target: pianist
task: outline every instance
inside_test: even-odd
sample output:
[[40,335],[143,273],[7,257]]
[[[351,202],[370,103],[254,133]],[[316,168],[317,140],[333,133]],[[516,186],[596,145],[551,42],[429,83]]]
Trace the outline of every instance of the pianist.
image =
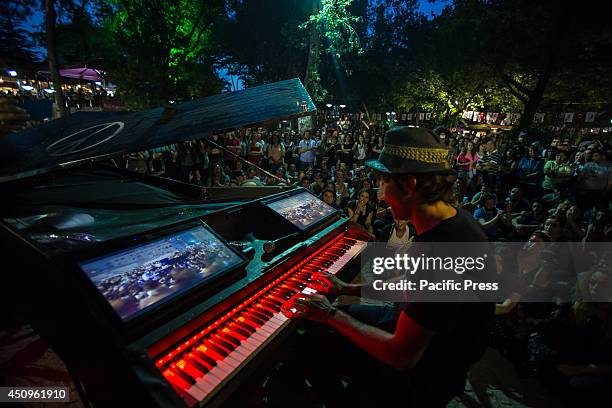
[[[330,358],[346,370],[354,384],[349,395],[344,397],[341,405],[365,406],[384,397],[384,405],[397,403],[401,406],[443,406],[463,391],[468,370],[483,354],[487,345],[488,329],[494,315],[494,305],[490,303],[405,303],[388,306],[354,305],[342,310],[332,305],[324,296],[314,296],[296,300],[285,305],[284,313],[291,317],[303,317],[329,325],[358,347],[320,347],[334,354]],[[397,127],[389,130],[385,136],[385,146],[378,159],[366,163],[377,172],[383,196],[390,205],[395,219],[409,220],[416,230],[415,242],[487,242],[486,237],[479,226],[468,216],[450,204],[454,177],[446,161],[446,148],[431,131],[421,128]],[[343,282],[330,274],[320,274],[319,278],[327,284],[327,293],[360,295],[362,286]],[[352,357],[341,357],[348,350],[354,350]],[[363,358],[354,355],[362,352]]]

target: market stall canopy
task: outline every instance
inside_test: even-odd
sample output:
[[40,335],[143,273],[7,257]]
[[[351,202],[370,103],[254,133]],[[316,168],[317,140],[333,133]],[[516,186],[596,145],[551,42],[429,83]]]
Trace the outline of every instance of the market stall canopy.
[[213,132],[253,125],[268,121],[279,120],[307,115],[315,110],[315,105],[298,78],[245,89],[241,91],[221,94],[142,112],[80,112],[51,122],[47,124],[7,135],[0,140],[0,182],[8,181],[50,172],[59,169],[120,156],[124,154],[210,136]]
[[[70,68],[60,69],[59,72],[61,77],[80,79],[88,81],[97,82],[102,82],[103,80],[104,71],[97,69],[85,67],[77,67],[75,68]],[[40,73],[48,76],[50,71],[39,71]]]

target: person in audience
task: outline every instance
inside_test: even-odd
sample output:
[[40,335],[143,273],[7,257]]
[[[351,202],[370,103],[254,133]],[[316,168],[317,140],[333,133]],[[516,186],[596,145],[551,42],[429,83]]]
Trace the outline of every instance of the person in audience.
[[543,199],[539,198],[532,201],[531,210],[512,220],[515,230],[522,236],[527,235],[534,230],[542,228],[548,214],[545,208],[545,203]]
[[335,208],[338,208],[336,204],[336,197],[334,189],[326,188],[321,192],[321,199],[327,204]]
[[567,163],[568,159],[568,155],[566,151],[562,150],[557,153],[554,161],[552,160],[546,162],[543,169],[544,175],[544,179],[542,183],[542,187],[547,193],[562,186],[565,186],[570,179],[572,174],[572,167]]
[[303,137],[300,141],[298,145],[299,161],[299,169],[303,170],[307,168],[311,168],[314,164],[315,160],[315,155],[314,151],[316,147],[316,143],[310,136],[310,132],[305,130]]
[[372,234],[374,234],[374,230],[372,225],[373,215],[375,211],[374,207],[370,203],[370,191],[364,189],[359,192],[359,199],[349,202],[346,208],[349,219],[354,222],[362,226],[367,231]]
[[514,218],[520,215],[524,212],[528,212],[531,207],[528,200],[524,198],[520,187],[516,186],[510,190],[510,195],[506,200],[506,204],[510,206],[510,212]]
[[584,164],[579,174],[579,180],[581,187],[578,197],[577,197],[583,209],[591,208],[595,204],[610,200],[610,191],[612,191],[612,164],[608,162],[606,149],[598,149],[593,152],[593,160]]
[[280,140],[280,135],[276,132],[272,134],[271,143],[267,147],[267,151],[266,155],[268,159],[268,168],[271,172],[275,172],[279,167],[284,166],[285,152],[285,148],[283,144]]
[[496,207],[496,195],[488,194],[483,196],[482,200],[483,204],[481,207],[475,210],[473,217],[480,225],[490,241],[495,241],[498,237],[499,224],[505,224],[509,227],[511,220],[508,211],[502,211]]

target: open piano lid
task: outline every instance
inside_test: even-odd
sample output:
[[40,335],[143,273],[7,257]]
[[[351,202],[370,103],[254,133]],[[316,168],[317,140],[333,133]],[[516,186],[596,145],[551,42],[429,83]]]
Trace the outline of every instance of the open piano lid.
[[0,141],[0,183],[50,172],[62,168],[70,167],[88,162],[104,160],[124,154],[209,136],[213,132],[270,121],[302,116],[314,111],[316,107],[298,78],[245,89],[241,91],[221,94],[141,112],[80,112],[43,125],[5,136]]

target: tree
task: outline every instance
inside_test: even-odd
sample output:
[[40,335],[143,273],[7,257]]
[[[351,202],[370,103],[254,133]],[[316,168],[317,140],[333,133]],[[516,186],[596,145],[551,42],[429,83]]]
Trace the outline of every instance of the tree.
[[363,54],[360,37],[354,26],[362,19],[352,14],[350,7],[354,0],[319,0],[313,0],[312,13],[306,22],[300,25],[300,29],[310,29],[310,36],[308,58],[305,74],[305,86],[315,101],[323,101],[328,91],[321,84],[320,70],[321,56],[321,39],[326,40],[324,50],[331,61],[331,65],[339,76],[343,77],[347,70],[347,65],[343,58],[352,54]]
[[58,64],[55,37],[56,14],[54,0],[45,0],[45,24],[46,32],[47,56],[50,74],[55,87],[54,97],[60,117],[67,115],[67,111],[61,87],[61,81]]
[[224,83],[216,74],[216,60],[210,51],[212,47],[212,26],[225,14],[224,1],[218,0],[205,2],[194,0],[158,0],[154,1],[136,0],[114,0],[104,20],[104,27],[108,32],[116,50],[115,57],[108,61],[110,80],[117,84],[128,104],[135,108],[142,108],[162,105],[170,101],[199,97],[221,92]]
[[462,53],[455,61],[461,67],[467,60],[486,68],[522,105],[522,116],[517,131],[528,130],[532,123],[534,115],[547,96],[556,91],[550,86],[558,85],[560,77],[573,78],[574,88],[595,88],[601,85],[593,82],[606,79],[598,73],[589,77],[591,81],[580,83],[580,87],[575,86],[577,78],[585,78],[584,71],[593,72],[592,66],[601,67],[607,65],[609,73],[610,38],[610,26],[607,22],[605,13],[597,13],[598,3],[590,0],[581,3],[579,7],[565,7],[553,2],[534,2],[526,0],[495,0],[484,2],[473,0],[457,0],[436,21],[444,36],[444,42],[447,46],[442,53],[450,48],[460,49]]
[[36,0],[8,0],[0,10],[0,55],[7,57],[26,60],[34,60],[33,49],[34,44],[25,26],[26,21],[36,7]]
[[88,64],[93,68],[103,68],[97,64],[104,64],[105,60],[113,61],[117,52],[116,44],[109,31],[105,29],[103,18],[113,11],[103,0],[83,0],[79,3],[73,0],[60,0],[61,11],[64,18],[59,21],[56,28],[56,37],[58,60],[61,64]]
[[299,24],[308,18],[313,2],[300,0],[260,0],[258,1],[235,1],[228,5],[227,18],[216,26],[213,33],[218,46],[214,52],[223,58],[223,65],[230,74],[238,75],[246,86],[255,85],[297,77],[303,77],[307,59],[308,33],[298,28]]

